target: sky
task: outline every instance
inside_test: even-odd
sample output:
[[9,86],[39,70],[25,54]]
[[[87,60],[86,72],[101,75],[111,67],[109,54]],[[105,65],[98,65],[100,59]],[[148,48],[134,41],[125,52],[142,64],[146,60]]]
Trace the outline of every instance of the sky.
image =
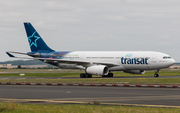
[[29,52],[30,50],[24,27],[23,22],[30,22],[35,28],[50,48],[59,51],[156,51],[168,54],[177,61],[180,61],[180,33],[180,0],[0,0],[0,61],[16,60],[7,56],[5,52],[10,51]]

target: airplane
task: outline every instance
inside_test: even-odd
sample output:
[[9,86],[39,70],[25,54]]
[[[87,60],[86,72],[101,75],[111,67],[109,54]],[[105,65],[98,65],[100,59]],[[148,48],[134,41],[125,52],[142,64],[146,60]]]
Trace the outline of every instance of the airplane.
[[[172,58],[167,54],[159,52],[151,51],[56,51],[50,48],[44,41],[38,33],[31,24],[30,22],[25,22],[24,25],[26,32],[31,52],[24,53],[20,52],[12,52],[14,51],[5,52],[10,56],[8,57],[27,59],[36,59],[41,61],[58,67],[62,69],[76,69],[85,70],[85,73],[80,73],[80,78],[90,78],[93,76],[91,75],[96,75],[104,77],[113,77],[113,71],[122,71],[126,73],[137,74],[144,74],[146,69],[147,70],[155,70],[154,78],[155,77],[159,77],[158,73],[160,69],[167,68],[175,63],[175,60]],[[17,54],[21,54],[31,56],[31,58],[27,57],[17,57],[11,54],[12,53]]]

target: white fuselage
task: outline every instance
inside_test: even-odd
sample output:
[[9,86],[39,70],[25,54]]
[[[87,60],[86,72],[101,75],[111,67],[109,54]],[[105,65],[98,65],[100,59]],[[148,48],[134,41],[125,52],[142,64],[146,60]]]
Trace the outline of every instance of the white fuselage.
[[[93,64],[94,61],[95,62],[99,62],[112,63],[116,65],[117,66],[111,66],[109,67],[109,71],[115,71],[134,70],[150,70],[166,68],[174,64],[175,62],[174,58],[173,60],[169,55],[159,52],[147,51],[101,51],[74,51],[76,52],[71,52],[67,54],[63,57],[63,59],[74,60],[88,61],[92,62],[92,64],[91,64],[86,67],[96,65],[98,64]],[[60,63],[59,66],[60,68],[67,69],[84,69],[86,68],[75,64]]]

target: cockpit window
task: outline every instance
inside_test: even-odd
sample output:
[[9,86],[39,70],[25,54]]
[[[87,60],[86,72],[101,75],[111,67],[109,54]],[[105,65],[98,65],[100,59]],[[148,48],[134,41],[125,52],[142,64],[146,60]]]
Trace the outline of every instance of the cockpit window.
[[163,59],[171,59],[171,57],[169,56],[164,56]]

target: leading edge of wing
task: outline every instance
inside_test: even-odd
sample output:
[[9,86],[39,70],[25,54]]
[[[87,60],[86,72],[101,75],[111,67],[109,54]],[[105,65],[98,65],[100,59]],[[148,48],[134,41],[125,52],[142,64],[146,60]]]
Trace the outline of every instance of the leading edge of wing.
[[105,65],[109,67],[118,66],[118,64],[114,64],[110,62],[103,62],[91,61],[77,60],[73,60],[59,59],[45,58],[35,58],[41,60],[46,60],[43,62],[52,62],[53,61],[59,63],[65,63],[74,64],[83,65],[83,66],[88,64],[92,64],[93,65],[94,64]]

